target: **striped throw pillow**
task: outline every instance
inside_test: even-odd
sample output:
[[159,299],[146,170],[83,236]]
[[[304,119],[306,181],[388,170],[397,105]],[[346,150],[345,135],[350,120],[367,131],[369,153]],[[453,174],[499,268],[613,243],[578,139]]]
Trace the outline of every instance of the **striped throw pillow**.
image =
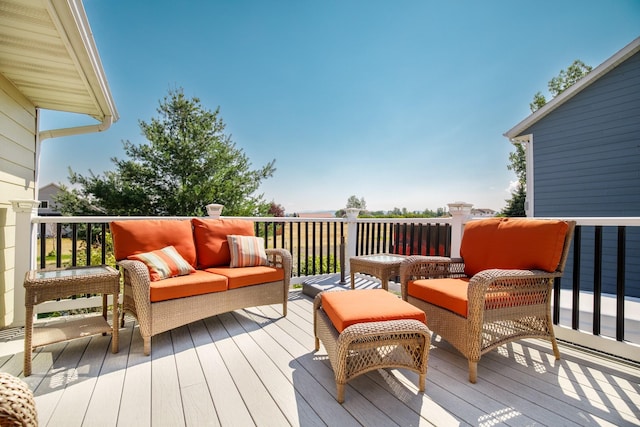
[[144,253],[130,255],[127,259],[141,261],[146,265],[149,270],[151,281],[157,281],[172,277],[192,274],[195,270],[177,251],[173,246],[168,246],[162,249]]
[[268,265],[268,261],[264,247],[264,239],[260,237],[237,235],[228,235],[227,238],[229,246],[231,258],[230,267],[246,267]]

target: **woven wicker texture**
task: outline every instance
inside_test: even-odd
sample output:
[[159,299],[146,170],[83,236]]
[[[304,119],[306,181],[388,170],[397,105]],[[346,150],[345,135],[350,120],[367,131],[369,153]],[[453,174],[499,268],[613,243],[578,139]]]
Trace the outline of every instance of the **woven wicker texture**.
[[37,414],[33,394],[25,382],[7,373],[0,373],[0,426],[38,426]]
[[526,338],[540,338],[550,341],[557,360],[560,356],[552,324],[551,309],[551,301],[554,279],[562,276],[575,226],[575,222],[569,221],[569,229],[565,237],[564,250],[557,270],[551,273],[535,270],[509,270],[493,269],[483,271],[470,278],[467,291],[468,299],[468,317],[464,317],[426,301],[408,295],[407,288],[409,280],[443,277],[465,277],[463,260],[438,257],[413,256],[406,259],[400,267],[402,294],[403,299],[425,311],[429,329],[450,343],[468,359],[470,382],[475,383],[477,379],[477,365],[482,355],[505,343]]
[[124,313],[129,312],[138,320],[140,332],[143,338],[144,354],[149,355],[151,351],[151,337],[158,334],[195,321],[242,308],[264,305],[281,303],[283,307],[283,316],[287,316],[287,304],[291,273],[291,255],[286,249],[265,249],[270,266],[284,269],[284,280],[206,294],[152,303],[150,299],[150,280],[148,270],[144,263],[139,261],[125,260],[117,262],[123,272],[124,283],[123,290],[123,312],[122,323],[124,323]]
[[335,375],[338,402],[344,403],[344,388],[347,382],[357,376],[372,370],[384,368],[404,368],[417,372],[419,376],[419,390],[424,392],[426,376],[430,338],[429,329],[422,323],[416,320],[398,320],[361,323],[349,326],[340,335],[322,309],[322,291],[314,299],[314,315],[315,347],[317,352],[321,340],[326,350]]
[[388,290],[388,285],[389,277],[398,276],[400,265],[405,256],[390,254],[380,254],[376,255],[368,255],[352,257],[350,259],[351,290],[355,288],[355,273],[357,272],[370,275],[381,279],[381,286],[384,290]]
[[[120,288],[119,272],[109,266],[92,266],[90,267],[74,267],[40,270],[31,270],[26,273],[24,282],[25,292],[25,340],[24,363],[24,376],[31,376],[31,359],[33,347],[93,334],[112,332],[112,352],[117,354],[119,346],[118,327],[118,303]],[[45,301],[68,297],[80,294],[102,294],[103,298],[102,317],[97,316],[93,319],[82,319],[75,322],[66,324],[60,331],[42,329],[38,331],[37,340],[34,336],[33,320],[34,306]],[[107,324],[107,294],[113,295],[112,318],[112,325]],[[75,327],[76,333],[72,333]]]

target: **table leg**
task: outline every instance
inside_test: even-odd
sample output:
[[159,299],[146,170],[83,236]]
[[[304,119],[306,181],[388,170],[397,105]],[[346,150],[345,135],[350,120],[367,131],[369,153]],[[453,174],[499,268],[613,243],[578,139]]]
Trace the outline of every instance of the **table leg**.
[[118,304],[119,294],[115,293],[117,294],[113,294],[113,298],[112,327],[112,353],[117,353],[119,350],[119,341],[118,308]]
[[32,365],[32,348],[33,326],[33,305],[28,302],[25,306],[26,311],[25,318],[25,325],[24,352],[24,363],[23,368],[25,378],[26,377],[31,375]]

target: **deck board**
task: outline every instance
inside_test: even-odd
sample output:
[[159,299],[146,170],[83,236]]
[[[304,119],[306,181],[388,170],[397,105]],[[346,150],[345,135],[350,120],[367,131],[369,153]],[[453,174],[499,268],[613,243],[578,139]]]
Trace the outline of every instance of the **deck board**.
[[[640,366],[561,344],[561,359],[556,361],[547,341],[525,340],[505,345],[483,356],[479,364],[477,385],[467,382],[467,361],[448,344],[435,337],[430,352],[425,394],[417,391],[417,373],[400,369],[376,370],[353,379],[346,387],[344,405],[336,403],[334,376],[324,348],[314,352],[312,300],[298,292],[291,292],[287,317],[282,317],[280,305],[256,307],[216,316],[152,337],[152,356],[144,356],[142,340],[134,320],[130,317],[120,332],[120,353],[111,354],[109,336],[98,336],[45,346],[33,352],[33,375],[23,379],[34,391],[41,426],[269,426],[320,426],[325,425],[358,426],[418,425],[422,426],[635,425],[640,425]],[[22,351],[0,356],[0,370],[18,376],[22,374]],[[12,348],[19,348],[20,334],[3,339]]]

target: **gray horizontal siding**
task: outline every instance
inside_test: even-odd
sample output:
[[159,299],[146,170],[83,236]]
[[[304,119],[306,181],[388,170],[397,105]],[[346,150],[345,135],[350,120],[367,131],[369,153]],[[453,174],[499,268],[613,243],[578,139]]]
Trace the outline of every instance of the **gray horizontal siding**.
[[[534,210],[536,216],[593,216],[640,216],[640,54],[636,54],[583,90],[522,134],[533,134],[534,180]],[[627,295],[640,296],[640,231],[628,230],[627,237],[626,279]],[[602,283],[604,292],[614,293],[617,279],[616,263],[617,229],[613,227],[604,230]],[[593,227],[584,227],[582,238],[582,264],[579,274],[581,290],[592,290],[595,278],[593,266],[594,248]],[[570,288],[573,278],[573,266],[571,257],[562,286]]]
[[523,133],[533,133],[535,191],[534,208],[536,216],[640,216],[640,54],[636,54],[578,94]]

